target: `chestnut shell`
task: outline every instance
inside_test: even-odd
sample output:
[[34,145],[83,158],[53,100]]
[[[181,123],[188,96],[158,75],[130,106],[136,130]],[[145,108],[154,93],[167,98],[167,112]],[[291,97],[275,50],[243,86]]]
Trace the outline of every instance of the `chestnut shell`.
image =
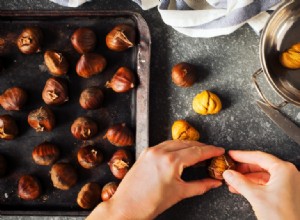
[[77,154],[77,158],[79,163],[82,167],[87,169],[91,169],[99,165],[100,165],[103,160],[103,155],[101,151],[95,147],[90,145],[84,147],[81,147],[79,150]]
[[53,185],[55,187],[62,190],[67,190],[74,186],[77,182],[78,176],[77,178],[77,174],[75,170],[70,164],[62,162],[61,162],[53,165],[50,172]]
[[126,24],[120,24],[116,26],[107,34],[106,39],[106,44],[108,48],[114,51],[120,52],[132,47],[135,45],[135,39],[136,35],[134,27],[131,26]]
[[65,56],[60,52],[56,51],[51,51],[49,50],[44,53],[44,61],[50,73],[55,76],[62,76],[67,74],[69,68],[69,64]]
[[185,62],[181,62],[173,66],[172,71],[172,80],[177,86],[184,87],[189,87],[193,85],[196,81],[196,68],[191,64]]
[[18,135],[19,131],[15,121],[13,117],[9,115],[0,115],[0,139],[8,140],[12,140],[13,139]]
[[19,36],[17,40],[17,45],[20,51],[25,54],[31,54],[36,53],[41,51],[41,46],[43,38],[43,34],[40,28],[36,27],[28,27],[24,29],[23,29],[22,33]]
[[132,158],[129,152],[123,149],[120,149],[115,152],[112,157],[108,163],[108,164],[113,175],[118,179],[123,179],[129,170],[132,164]]
[[101,89],[95,86],[94,87],[90,87],[85,89],[81,92],[79,101],[80,105],[83,109],[89,110],[96,109],[100,108],[103,102],[104,96],[104,95]]
[[81,54],[89,52],[92,52],[95,48],[97,40],[95,32],[89,28],[83,27],[82,28],[78,28],[72,35],[71,38],[71,42],[76,51]]
[[118,124],[112,125],[107,131],[104,137],[105,138],[113,145],[120,147],[132,146],[134,143],[134,136],[131,130],[127,127],[125,123],[120,123]]
[[33,128],[38,132],[49,131],[53,130],[53,129],[55,125],[55,117],[51,109],[46,106],[44,106],[30,112],[28,116],[28,121],[29,125]]
[[209,175],[213,178],[221,180],[225,179],[222,177],[224,171],[230,169],[235,169],[235,163],[228,154],[226,154],[216,157],[213,158],[209,167],[208,166]]
[[113,196],[116,191],[118,187],[118,184],[115,182],[110,182],[106,184],[103,188],[101,193],[101,197],[103,201],[107,201],[108,200]]
[[129,68],[125,67],[120,67],[116,72],[112,78],[111,81],[106,82],[106,87],[109,88],[113,89],[114,92],[121,93],[126,92],[134,88],[135,86],[135,78],[134,74]]
[[73,123],[71,126],[71,132],[73,136],[77,139],[82,140],[87,140],[91,138],[96,135],[98,131],[98,127],[96,122],[94,122],[91,118],[87,117],[78,117]]
[[45,142],[40,144],[35,147],[34,148],[32,152],[32,157],[35,163],[39,165],[48,165],[52,164],[59,158],[60,152],[57,146],[48,142]]
[[39,181],[34,177],[30,175],[24,175],[19,179],[18,186],[18,196],[23,199],[26,200],[34,200],[38,198],[41,194],[41,187]]
[[88,183],[83,186],[78,194],[77,199],[77,203],[81,208],[86,209],[91,209],[95,207],[96,205],[100,203],[101,199],[101,187],[96,183]]
[[12,87],[8,89],[0,96],[0,103],[2,107],[6,110],[11,111],[9,110],[17,111],[21,110],[22,106],[23,107],[27,100],[27,95],[26,91],[21,88],[17,87]]
[[46,81],[42,94],[42,98],[46,104],[51,105],[60,105],[68,101],[69,100],[68,93],[68,89],[66,84],[62,79],[56,78],[50,78]]
[[83,54],[78,61],[76,67],[76,71],[78,75],[84,78],[89,78],[102,72],[106,66],[107,65],[107,61],[106,60],[102,55],[94,53],[85,53],[87,54]]

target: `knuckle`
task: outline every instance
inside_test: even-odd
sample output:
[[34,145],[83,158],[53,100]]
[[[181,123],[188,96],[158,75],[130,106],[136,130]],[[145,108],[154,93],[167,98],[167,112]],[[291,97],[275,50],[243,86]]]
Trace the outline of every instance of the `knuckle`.
[[177,158],[175,154],[167,153],[165,154],[164,154],[162,158],[162,162],[166,165],[170,166],[174,164],[177,160]]

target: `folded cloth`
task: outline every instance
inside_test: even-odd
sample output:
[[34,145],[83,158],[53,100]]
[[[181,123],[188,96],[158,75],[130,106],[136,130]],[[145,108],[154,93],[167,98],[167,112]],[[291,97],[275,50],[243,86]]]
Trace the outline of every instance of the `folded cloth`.
[[[282,0],[159,0],[133,0],[145,10],[158,6],[158,9],[164,22],[172,27],[176,30],[188,36],[206,38],[229,34],[235,31],[242,26],[247,23],[258,33],[261,31],[269,18],[270,14],[265,11],[273,10],[281,4]],[[65,6],[75,7],[89,0],[50,0],[52,1]]]

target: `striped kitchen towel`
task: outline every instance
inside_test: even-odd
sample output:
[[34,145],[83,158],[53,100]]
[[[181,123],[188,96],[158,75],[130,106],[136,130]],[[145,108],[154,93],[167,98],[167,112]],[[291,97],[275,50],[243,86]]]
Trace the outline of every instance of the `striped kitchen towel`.
[[[283,0],[133,0],[145,10],[158,6],[158,9],[164,22],[172,27],[176,30],[188,36],[205,38],[223,35],[228,35],[247,23],[258,33],[263,29],[270,15],[267,11],[273,10],[281,4]],[[52,1],[65,6],[76,7],[90,0],[50,0]]]

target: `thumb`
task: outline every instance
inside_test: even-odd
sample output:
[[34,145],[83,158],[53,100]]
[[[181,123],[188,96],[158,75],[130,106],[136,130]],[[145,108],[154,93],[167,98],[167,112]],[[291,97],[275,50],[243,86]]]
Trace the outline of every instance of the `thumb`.
[[204,179],[195,181],[185,182],[183,187],[184,197],[187,198],[192,197],[197,195],[201,195],[205,193],[211,189],[219,187],[222,185],[222,182],[218,180],[210,179],[206,178],[208,179]]

